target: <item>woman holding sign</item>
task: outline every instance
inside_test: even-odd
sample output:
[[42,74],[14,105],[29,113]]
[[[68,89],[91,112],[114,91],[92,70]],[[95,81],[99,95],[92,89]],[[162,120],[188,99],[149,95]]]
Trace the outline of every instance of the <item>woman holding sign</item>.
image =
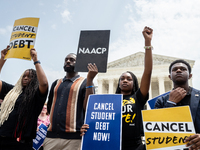
[[[30,53],[35,65],[36,71],[32,69],[29,69],[25,71],[15,85],[16,86],[12,85],[0,80],[0,96],[4,96],[4,100],[1,106],[0,117],[0,149],[3,150],[7,149],[12,150],[20,149],[21,150],[32,150],[32,142],[36,135],[37,124],[37,120],[40,113],[45,102],[47,96],[48,90],[48,82],[45,74],[41,66],[40,62],[37,58],[37,53],[33,47],[30,51]],[[7,48],[1,51],[0,66],[0,72],[6,60],[4,60],[5,56],[7,53],[9,46]]]
[[[142,122],[141,110],[143,109],[145,104],[148,99],[148,93],[151,79],[152,65],[152,52],[153,46],[152,48],[151,43],[153,32],[152,28],[147,27],[146,26],[142,32],[145,40],[145,53],[144,68],[144,72],[141,81],[140,87],[138,86],[138,82],[136,77],[133,73],[128,71],[124,73],[120,76],[118,86],[116,92],[116,94],[123,94],[122,113],[122,150],[129,150],[144,149],[146,148],[142,144],[141,136],[143,135]],[[86,129],[90,127],[87,124],[83,125],[81,131],[82,135],[84,135],[84,131],[88,131]]]
[[148,93],[151,79],[152,65],[152,52],[153,46],[152,48],[151,43],[153,32],[152,28],[147,27],[146,26],[142,32],[145,40],[145,51],[144,70],[143,75],[142,75],[140,87],[138,86],[138,82],[136,77],[133,73],[128,71],[122,74],[120,77],[118,85],[116,92],[116,94],[123,94],[122,113],[122,150],[134,150],[144,146],[142,146],[141,135],[143,134],[141,110],[143,109],[145,104],[148,99]]

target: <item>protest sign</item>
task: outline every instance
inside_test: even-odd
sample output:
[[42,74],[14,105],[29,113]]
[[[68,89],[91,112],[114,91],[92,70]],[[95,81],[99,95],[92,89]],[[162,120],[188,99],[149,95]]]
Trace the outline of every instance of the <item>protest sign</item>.
[[82,142],[81,146],[82,150],[110,150],[112,149],[117,150],[121,150],[121,121],[122,117],[121,114],[122,106],[121,108],[122,102],[122,95],[120,94],[103,94],[101,95],[90,95],[87,106],[87,108],[85,120],[85,124],[89,124],[89,128],[85,134],[82,138]]
[[195,134],[195,131],[191,115],[189,106],[181,106],[183,107],[163,108],[162,109],[144,110],[142,111],[143,121],[143,125],[145,136],[146,146],[147,150],[177,150],[182,150],[186,149],[186,143],[184,143],[184,140],[191,135]]
[[15,21],[10,40],[10,45],[9,43],[10,49],[5,57],[5,59],[10,58],[16,58],[28,60],[31,60],[30,49],[34,47],[37,30],[39,21],[39,18],[24,18],[16,20]]
[[47,125],[46,127],[43,123],[39,125],[41,126],[37,127],[39,128],[39,131],[37,131],[36,137],[37,138],[33,139],[33,148],[34,150],[38,150],[42,145],[46,136],[47,130]]
[[77,56],[76,60],[75,69],[76,72],[88,72],[88,68],[87,67],[88,63],[94,63],[97,65],[99,73],[100,72],[106,72],[107,68],[108,51],[109,45],[110,30],[99,30],[95,31],[81,31],[80,36],[78,48],[77,52]]
[[155,97],[149,100],[148,99],[148,103],[151,109],[154,109],[155,104],[157,99],[160,97],[164,96],[170,93],[172,91],[169,91],[165,93]]

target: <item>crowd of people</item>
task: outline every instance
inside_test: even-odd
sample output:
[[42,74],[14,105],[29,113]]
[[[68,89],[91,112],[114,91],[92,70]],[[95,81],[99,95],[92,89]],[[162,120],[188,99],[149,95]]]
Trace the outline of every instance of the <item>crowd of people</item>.
[[[30,52],[35,68],[26,70],[21,76],[15,85],[0,80],[0,97],[3,101],[0,106],[0,150],[32,150],[33,139],[35,138],[38,126],[42,123],[48,126],[47,134],[42,147],[45,150],[80,150],[82,137],[89,129],[89,125],[85,124],[84,123],[85,112],[87,108],[88,95],[96,93],[95,92],[93,81],[98,72],[98,67],[94,64],[89,63],[87,67],[88,71],[87,78],[83,78],[74,70],[76,61],[76,54],[72,53],[68,54],[65,58],[63,67],[66,74],[63,78],[55,80],[52,84],[50,89],[49,96],[48,93],[48,82],[46,76],[38,59],[36,50],[33,47]],[[153,28],[145,27],[142,33],[144,38],[145,47],[144,70],[139,87],[137,78],[132,72],[128,71],[121,74],[116,90],[116,94],[123,94],[123,100],[122,107],[123,112],[122,117],[122,150],[146,150],[145,145],[140,138],[144,135],[142,124],[142,117],[141,112],[149,97],[149,89],[151,81],[151,75],[153,66],[152,51],[153,48],[151,44],[153,33]],[[169,65],[169,77],[173,83],[173,88],[169,94],[159,98],[156,102],[155,108],[161,108],[181,106],[190,106],[192,117],[197,134],[190,136],[184,141],[188,143],[185,145],[191,149],[196,150],[200,149],[200,121],[200,104],[199,100],[200,91],[189,86],[188,81],[192,76],[190,64],[183,60],[176,60]],[[0,73],[6,61],[4,59],[9,47],[8,47],[1,51],[0,66]],[[126,115],[134,119],[130,123],[126,119]],[[45,103],[47,96],[48,95],[48,97],[47,104]]]

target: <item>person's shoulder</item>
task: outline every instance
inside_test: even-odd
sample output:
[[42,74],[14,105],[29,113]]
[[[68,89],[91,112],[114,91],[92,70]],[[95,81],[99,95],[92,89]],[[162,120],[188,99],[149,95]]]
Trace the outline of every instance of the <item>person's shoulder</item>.
[[[15,86],[4,81],[2,81],[2,91],[6,92],[7,91],[9,91]],[[6,91],[4,91],[4,90],[5,90]]]
[[76,77],[84,80],[87,80],[87,78],[79,75]]
[[197,93],[200,93],[200,90],[196,89],[192,87],[191,86],[192,90],[193,91]]
[[82,84],[86,84],[87,80],[87,78],[80,76],[77,78],[83,81]]
[[7,86],[14,87],[14,85],[13,85],[1,80],[2,81],[2,85]]

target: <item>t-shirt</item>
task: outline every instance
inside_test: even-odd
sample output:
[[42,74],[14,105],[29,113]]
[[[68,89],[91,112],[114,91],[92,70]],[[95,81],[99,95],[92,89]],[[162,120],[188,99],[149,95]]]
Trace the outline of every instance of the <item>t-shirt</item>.
[[140,141],[143,130],[142,125],[142,121],[141,110],[143,109],[146,102],[148,98],[148,95],[144,100],[143,98],[140,89],[136,91],[135,94],[131,95],[125,95],[123,96],[122,111],[122,145],[127,145],[125,146],[131,145],[135,145],[139,139]]
[[[42,109],[46,99],[48,91],[47,92],[45,95],[41,95],[39,88],[38,88],[35,94],[34,99],[35,102],[33,106],[31,107],[34,107],[30,121],[31,122],[28,122],[27,126],[29,130],[22,134],[22,139],[34,139],[36,135],[37,124],[37,120],[40,113]],[[8,120],[6,120],[0,128],[0,136],[5,137],[14,137],[14,133],[17,126],[18,120],[18,110],[24,94],[24,92],[22,92],[18,97],[15,103],[14,109],[9,115]],[[5,96],[14,86],[2,81],[2,89],[0,93],[0,96],[3,96],[3,99]]]

